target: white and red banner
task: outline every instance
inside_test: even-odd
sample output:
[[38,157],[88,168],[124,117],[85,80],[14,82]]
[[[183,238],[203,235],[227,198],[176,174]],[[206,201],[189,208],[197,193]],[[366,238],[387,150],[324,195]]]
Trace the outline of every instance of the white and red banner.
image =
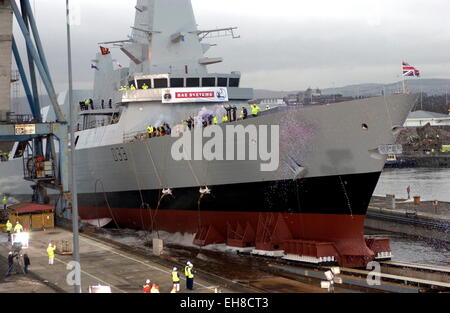
[[210,87],[206,88],[170,88],[163,90],[162,97],[162,103],[181,103],[204,102],[227,102],[229,101],[227,88],[215,87]]

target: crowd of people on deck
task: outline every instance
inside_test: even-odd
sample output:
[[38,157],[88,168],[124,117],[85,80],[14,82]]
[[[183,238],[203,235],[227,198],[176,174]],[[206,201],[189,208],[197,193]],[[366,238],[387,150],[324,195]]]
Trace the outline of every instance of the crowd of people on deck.
[[[205,108],[200,111],[198,115],[194,117],[192,115],[186,120],[182,121],[181,125],[187,129],[192,130],[197,127],[201,128],[205,128],[212,125],[218,125],[219,121],[218,117],[212,112],[207,110]],[[248,111],[246,107],[242,107],[238,120],[237,113],[237,107],[228,105],[223,107],[225,111],[225,115],[221,119],[221,123],[225,123],[248,119],[249,117]],[[157,127],[150,125],[147,127],[147,131],[151,137],[158,137],[167,135],[171,135],[172,130],[168,123],[163,123],[161,126]],[[253,117],[257,117],[261,111],[260,107],[255,104],[251,104],[251,111],[252,109],[251,116]],[[266,107],[266,111],[270,109],[270,107]]]

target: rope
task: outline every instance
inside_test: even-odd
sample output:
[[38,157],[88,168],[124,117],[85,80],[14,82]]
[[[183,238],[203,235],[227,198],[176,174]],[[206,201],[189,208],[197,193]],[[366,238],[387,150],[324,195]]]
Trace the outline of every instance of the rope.
[[[148,239],[148,233],[150,230],[145,227],[144,219],[143,218],[142,211],[145,207],[149,208],[149,212],[151,229],[151,230],[153,234],[153,217],[151,212],[151,208],[149,204],[145,202],[143,196],[142,191],[137,174],[137,170],[135,162],[135,158],[132,149],[129,149],[132,160],[132,162],[134,174],[138,188],[140,199],[141,200],[140,211],[141,221],[143,230],[147,231],[146,235],[146,239]],[[158,239],[159,237],[159,232],[158,234]]]
[[152,154],[148,145],[146,141],[143,141],[149,156],[151,161],[156,175],[159,182],[160,188],[163,189],[163,186],[160,174],[159,173],[155,164]]
[[353,220],[353,216],[350,200],[347,193],[346,188],[341,176],[339,175],[340,182],[342,187],[344,191],[345,196],[347,201],[348,207],[352,218]]
[[[121,229],[120,228],[115,218],[111,208],[105,192],[103,183],[101,179],[97,179],[95,183],[94,195],[96,193],[97,187],[97,183],[101,183],[102,189],[102,190],[104,197],[106,203],[110,214],[115,224],[117,229]],[[96,205],[97,203],[97,198],[95,198],[96,200]],[[98,205],[97,208],[98,210]]]

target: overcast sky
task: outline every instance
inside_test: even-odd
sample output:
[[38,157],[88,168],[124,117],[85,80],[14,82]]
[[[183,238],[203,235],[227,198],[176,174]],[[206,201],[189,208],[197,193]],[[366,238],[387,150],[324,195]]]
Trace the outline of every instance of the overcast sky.
[[[243,87],[277,90],[298,90],[314,87],[326,88],[363,83],[390,83],[400,79],[401,70],[400,66],[403,59],[420,69],[424,78],[450,78],[450,28],[448,22],[450,0],[276,0],[192,0],[199,29],[236,26],[241,39],[221,38],[207,41],[219,45],[210,50],[206,56],[225,58],[222,64],[210,66],[210,72],[241,71]],[[70,0],[79,4],[81,11],[81,25],[72,27],[75,89],[92,88],[93,73],[90,66],[98,47],[97,42],[126,39],[134,20],[134,7],[137,0]],[[66,53],[65,0],[30,0],[34,9],[57,90],[66,89],[67,73]],[[118,50],[113,50],[113,57],[124,66],[128,66],[129,60]]]

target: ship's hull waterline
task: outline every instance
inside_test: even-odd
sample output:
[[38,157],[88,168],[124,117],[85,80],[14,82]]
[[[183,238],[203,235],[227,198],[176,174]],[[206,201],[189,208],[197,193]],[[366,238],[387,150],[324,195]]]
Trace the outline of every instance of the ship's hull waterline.
[[[169,136],[111,146],[92,148],[78,151],[76,169],[79,186],[80,218],[87,220],[102,218],[112,218],[119,227],[174,232],[197,233],[197,244],[234,243],[269,250],[281,249],[291,240],[300,240],[302,245],[314,241],[316,245],[331,243],[336,251],[335,260],[346,266],[363,266],[375,256],[377,251],[370,251],[364,238],[364,217],[371,197],[387,157],[376,153],[377,147],[384,144],[393,144],[395,140],[393,129],[402,125],[417,96],[410,95],[393,96],[358,100],[331,105],[306,108],[282,108],[259,117],[237,122],[244,125],[280,125],[280,166],[276,172],[260,172],[260,162],[248,161],[175,161],[171,158],[170,149],[176,139]],[[242,228],[251,233],[250,242],[239,242],[229,233],[242,233]],[[171,188],[173,194],[162,197],[162,188]],[[206,185],[212,193],[201,195],[199,190]],[[114,152],[120,151],[120,159]]]

